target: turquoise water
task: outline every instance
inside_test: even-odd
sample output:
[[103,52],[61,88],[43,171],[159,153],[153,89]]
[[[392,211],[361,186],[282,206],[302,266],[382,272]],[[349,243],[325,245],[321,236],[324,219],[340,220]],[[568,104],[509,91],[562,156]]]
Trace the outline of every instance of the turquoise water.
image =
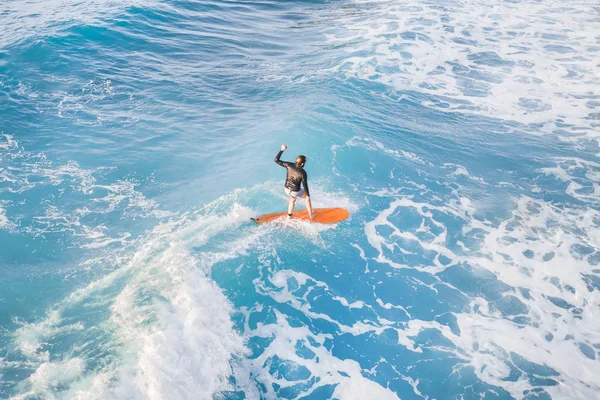
[[[530,399],[595,398],[600,388],[600,141],[600,22],[595,2],[519,1],[491,5],[476,1],[290,1],[270,2],[194,1],[7,1],[0,18],[0,398],[21,399],[396,399]],[[284,171],[272,161],[282,142],[290,146],[283,159],[306,154],[313,206],[349,208],[351,219],[332,227],[292,221],[256,227],[249,217],[285,209]]]

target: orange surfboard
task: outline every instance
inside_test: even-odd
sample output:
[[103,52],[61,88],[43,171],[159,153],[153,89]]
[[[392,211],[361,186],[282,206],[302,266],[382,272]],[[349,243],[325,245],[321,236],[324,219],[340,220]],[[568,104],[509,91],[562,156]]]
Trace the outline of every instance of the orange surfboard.
[[[349,212],[343,208],[318,208],[312,210],[317,213],[311,222],[326,224],[336,223],[344,220],[349,217]],[[287,217],[287,212],[275,213],[262,215],[256,218],[251,219],[258,224],[273,222],[278,219]],[[292,215],[292,219],[296,220],[309,221],[308,212],[305,210],[295,210]]]

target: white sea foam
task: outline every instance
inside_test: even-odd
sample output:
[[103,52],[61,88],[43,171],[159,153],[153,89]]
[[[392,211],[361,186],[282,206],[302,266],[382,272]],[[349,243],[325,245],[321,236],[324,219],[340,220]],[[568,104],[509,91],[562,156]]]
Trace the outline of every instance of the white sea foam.
[[337,296],[335,296],[331,299],[338,301],[343,305],[349,308],[359,308],[359,309],[364,307],[364,302],[358,300],[352,303],[349,303],[347,299]]
[[[254,227],[232,241],[220,243],[217,249],[202,250],[214,237],[235,230],[257,213],[236,203],[237,198],[247,196],[248,190],[239,190],[232,194],[223,196],[199,211],[181,216],[160,224],[142,237],[120,242],[123,248],[89,261],[85,267],[115,263],[118,267],[105,276],[73,292],[49,311],[47,317],[37,323],[25,323],[14,335],[16,348],[37,370],[19,386],[20,393],[16,398],[63,396],[69,398],[143,398],[160,399],[166,397],[212,399],[214,395],[228,388],[232,357],[241,360],[246,351],[241,337],[234,331],[230,317],[232,310],[231,305],[218,286],[207,276],[214,264],[246,255],[249,248],[259,245],[262,237],[280,228],[275,225]],[[72,347],[75,352],[53,353],[51,358],[47,349],[55,339],[71,333],[79,329],[78,337],[86,338],[84,344]],[[116,357],[118,361],[104,364],[101,368],[87,369],[97,361],[86,352],[77,351],[94,345],[95,337],[103,338],[100,345]],[[99,309],[98,315],[107,315],[95,323],[97,332],[89,337],[91,327],[81,323],[67,324],[66,319],[73,320],[72,313],[83,308]],[[112,241],[100,230],[87,232],[100,247]],[[321,231],[310,232],[311,225],[300,231],[306,239],[313,240]],[[357,363],[354,367],[355,380],[362,380]],[[54,221],[59,217],[47,216]],[[359,307],[356,302],[350,306]]]
[[346,56],[341,58],[334,70],[347,76],[383,83],[401,91],[415,91],[427,94],[427,100],[421,100],[421,104],[441,110],[457,110],[526,123],[545,124],[545,131],[553,131],[566,138],[576,136],[597,137],[598,133],[600,66],[596,61],[599,51],[597,36],[600,27],[594,2],[584,1],[565,4],[557,0],[542,2],[529,1],[492,4],[478,0],[467,0],[442,4],[431,0],[417,4],[401,0],[367,2],[358,0],[352,4],[334,8],[332,17],[347,28],[342,30],[335,24],[326,29],[328,42],[345,50]]
[[[460,349],[455,355],[461,358],[467,357],[464,362],[472,366],[481,380],[508,390],[515,398],[536,387],[532,380],[534,375],[526,375],[513,384],[506,380],[517,356],[555,371],[550,377],[562,384],[549,386],[544,389],[557,398],[591,397],[598,389],[594,372],[598,356],[593,348],[600,341],[598,311],[600,304],[600,291],[596,286],[600,277],[595,260],[600,244],[600,214],[594,209],[560,209],[544,202],[526,197],[516,198],[512,217],[496,226],[473,219],[469,211],[461,209],[461,203],[444,207],[417,204],[408,199],[397,199],[364,228],[371,245],[378,253],[376,260],[396,268],[414,268],[438,274],[450,267],[466,264],[487,270],[512,289],[503,293],[500,300],[491,301],[482,296],[471,298],[471,313],[456,313],[460,334],[453,333],[449,328],[438,323],[412,319],[406,329],[398,329],[399,343],[414,351],[420,351],[411,339],[424,329],[437,329]],[[423,211],[423,207],[464,221],[463,231],[468,238],[472,232],[485,232],[482,242],[474,247],[465,248],[465,253],[450,250],[445,228],[431,213]],[[419,244],[423,249],[437,254],[431,261],[432,265],[410,266],[398,261],[402,258],[390,250],[404,245],[402,238]],[[406,214],[415,209],[427,224],[421,226],[440,228],[440,232],[420,237],[412,230],[402,230],[394,225],[391,218],[393,213]],[[394,233],[384,236],[373,228],[382,225],[390,226]],[[449,261],[439,264],[439,255],[445,256]],[[526,322],[520,322],[517,316],[526,317]],[[519,309],[516,315],[508,307]]]
[[[335,315],[330,315],[323,312],[316,312],[312,310],[311,303],[308,298],[313,290],[317,288],[322,288],[332,299],[341,303],[350,309],[355,308],[362,308],[365,306],[364,302],[357,301],[350,304],[345,298],[331,294],[327,284],[314,279],[303,273],[290,270],[280,270],[275,272],[267,278],[268,285],[259,278],[254,281],[257,293],[266,294],[278,302],[288,304],[312,319],[321,319],[329,322],[335,325],[343,332],[358,335],[368,332],[380,332],[388,325],[386,321],[381,320],[377,323],[357,321],[350,325],[345,324],[336,320]],[[299,287],[306,289],[299,298],[295,293]],[[277,289],[273,291],[270,285],[274,286]]]
[[[103,176],[111,168],[84,168],[74,161],[69,161],[63,164],[51,162],[43,153],[35,153],[27,151],[10,135],[0,135],[0,151],[4,159],[10,162],[8,168],[0,168],[0,192],[19,193],[23,199],[18,202],[0,202],[0,229],[10,229],[18,227],[17,220],[11,221],[5,216],[13,209],[36,200],[38,204],[32,217],[33,223],[20,228],[22,232],[38,236],[50,233],[70,233],[75,238],[83,239],[82,248],[95,248],[104,247],[113,243],[125,243],[131,235],[127,232],[111,234],[104,224],[94,225],[84,222],[84,218],[93,214],[99,215],[112,213],[118,211],[124,216],[161,219],[174,216],[174,213],[161,209],[159,203],[145,197],[138,188],[141,183],[127,179],[121,179],[107,183]],[[70,192],[80,192],[89,200],[84,206],[74,209],[55,200]],[[31,200],[27,194],[31,189],[45,187],[46,196],[41,200],[34,195]]]
[[[314,334],[307,326],[295,327],[291,326],[286,318],[281,312],[274,310],[277,322],[269,324],[259,324],[255,329],[251,329],[246,320],[245,332],[249,336],[273,339],[257,358],[243,360],[236,369],[236,377],[253,399],[262,396],[266,398],[279,398],[272,384],[284,389],[307,383],[312,376],[318,378],[318,382],[313,385],[309,385],[297,395],[297,399],[308,395],[320,387],[328,385],[335,385],[334,398],[348,400],[369,398],[386,399],[394,399],[398,398],[392,391],[363,376],[361,367],[356,361],[349,359],[343,360],[336,357],[323,345],[329,335],[323,334]],[[259,394],[251,380],[253,379],[262,383],[267,393]],[[282,367],[286,371],[279,374],[271,374],[266,366]],[[298,344],[307,349],[308,354],[300,355],[296,353]],[[257,306],[245,312],[247,316],[254,311],[261,311],[263,306]]]
[[59,362],[46,362],[39,366],[33,375],[30,376],[29,380],[31,383],[32,389],[30,393],[31,396],[44,395],[53,389],[61,385],[68,385],[79,378],[85,367],[84,361],[78,358],[72,358],[67,360]]
[[6,210],[2,207],[2,203],[0,203],[0,229],[7,229],[11,226],[10,222],[6,216]]
[[[139,112],[143,106],[143,102],[139,99],[134,97],[132,93],[114,86],[111,80],[105,78],[90,81],[83,85],[82,89],[72,92],[47,93],[43,95],[46,99],[45,108],[56,109],[57,117],[73,119],[78,125],[100,125],[110,122],[117,122],[121,124],[131,124],[139,121]],[[57,104],[57,98],[62,98]],[[116,108],[114,104],[120,105]]]
[[4,134],[0,134],[0,150],[6,150],[18,148],[18,143],[14,138],[12,135]]
[[135,189],[136,183],[134,182],[123,180],[121,180],[109,185],[91,185],[87,190],[94,191],[104,191],[107,193],[105,197],[95,198],[92,201],[96,203],[106,203],[107,207],[101,212],[111,212],[116,209],[117,206],[126,201],[127,203],[127,208],[138,208],[146,212],[157,208],[158,205],[155,201],[147,199],[143,194]]
[[[597,311],[600,307],[600,215],[597,210],[596,188],[600,181],[600,168],[596,162],[573,157],[554,158],[555,166],[544,168],[536,179],[538,190],[561,190],[583,203],[553,205],[547,201],[520,194],[508,199],[501,209],[504,216],[489,222],[477,214],[482,204],[472,201],[460,190],[455,190],[443,197],[425,190],[414,191],[409,182],[402,182],[400,188],[390,187],[367,192],[369,203],[388,204],[365,224],[364,232],[370,248],[355,246],[367,263],[366,272],[381,269],[381,264],[407,270],[401,274],[426,273],[436,284],[417,283],[429,287],[432,297],[441,296],[440,285],[463,296],[470,303],[467,311],[452,313],[456,319],[455,327],[420,317],[417,307],[387,303],[377,297],[377,304],[386,309],[402,308],[411,319],[401,328],[381,318],[368,330],[376,335],[384,328],[397,330],[399,344],[414,352],[423,353],[425,349],[449,353],[458,361],[453,370],[459,372],[465,366],[472,368],[481,381],[506,390],[517,399],[532,390],[544,390],[554,398],[589,398],[598,390],[596,367],[600,354],[597,349],[600,341]],[[441,333],[452,345],[423,345],[416,338],[432,329]],[[447,175],[452,179],[465,177],[483,183],[459,165],[446,165],[459,173]],[[334,150],[340,152],[357,146],[376,152],[381,151],[367,142],[355,141]],[[476,292],[464,283],[464,273],[479,284]],[[300,298],[298,303],[288,300],[296,309],[312,311]],[[318,313],[306,314],[312,318],[319,318]],[[546,185],[552,176],[556,181]],[[289,295],[285,289],[278,292]]]
[[[89,191],[89,189],[96,181],[93,175],[95,173],[91,170],[81,168],[77,162],[71,161],[68,162],[64,165],[54,165],[48,162],[43,162],[43,157],[39,156],[41,162],[35,162],[30,164],[31,169],[27,172],[31,175],[36,175],[44,179],[50,184],[54,186],[57,186],[66,182],[70,182],[74,181],[78,183],[78,188],[85,193]],[[31,158],[35,160],[35,156]]]
[[[456,201],[450,201],[444,206],[437,206],[426,203],[415,202],[409,198],[400,198],[391,202],[389,207],[379,213],[375,219],[365,224],[365,235],[370,245],[378,251],[377,261],[388,264],[395,268],[412,268],[430,272],[440,272],[458,263],[468,261],[468,257],[455,254],[452,250],[446,247],[448,229],[444,224],[436,219],[432,211],[458,216],[470,220],[474,228],[479,228],[483,225],[475,220],[471,220],[470,215],[474,210],[469,200],[463,197]],[[419,245],[421,252],[433,253],[435,255],[430,264],[415,266],[396,261],[398,257],[393,254],[397,248],[401,254],[411,254],[413,245]],[[418,229],[411,231],[402,230],[389,220],[392,214],[396,214],[402,209],[404,213],[415,212],[423,219]],[[391,228],[393,233],[388,237],[383,236],[378,232],[378,228],[384,226]],[[451,262],[443,263],[439,257],[447,257]]]
[[[379,141],[365,137],[354,136],[346,141],[343,147],[359,147],[374,151],[380,151],[396,159],[402,159],[414,162],[418,164],[422,164],[431,165],[431,163],[425,161],[413,153],[404,150],[391,148],[387,147]],[[334,145],[331,150],[335,153],[336,150],[343,146]]]
[[482,178],[474,176],[471,175],[467,169],[463,166],[458,165],[449,163],[445,163],[444,166],[446,168],[452,168],[455,170],[449,176],[460,177],[462,176],[470,180],[477,182],[481,184],[486,184],[485,180]]
[[90,249],[95,249],[105,247],[112,244],[117,243],[124,245],[126,244],[131,235],[130,233],[126,232],[115,238],[115,237],[108,236],[103,232],[96,229],[91,230],[85,229],[82,235],[89,241],[81,246],[81,248]]
[[[193,247],[202,245],[213,235],[246,222],[254,212],[237,205],[224,215],[188,215],[168,223],[158,225],[154,230],[134,244],[135,252],[122,261],[123,265],[101,282],[97,281],[69,296],[44,320],[35,324],[25,324],[16,334],[16,343],[23,354],[40,363],[36,373],[29,377],[23,396],[52,396],[61,385],[67,387],[68,397],[85,398],[140,398],[161,399],[167,397],[212,399],[213,395],[228,386],[227,378],[231,373],[229,361],[233,354],[242,354],[244,350],[241,339],[233,330],[230,318],[231,306],[220,289],[207,275],[214,263],[236,256],[244,247],[252,244],[255,236],[248,236],[217,253],[194,254]],[[118,279],[127,282],[111,301],[109,320],[101,321],[99,327],[114,337],[111,351],[119,354],[120,363],[112,364],[92,373],[84,368],[85,359],[81,359],[81,369],[72,368],[71,360],[55,369],[43,348],[45,343],[57,335],[62,326],[64,313],[101,295],[107,289],[114,286]]]
[[600,163],[595,162],[574,157],[564,157],[555,159],[556,166],[543,168],[540,171],[547,175],[552,175],[558,180],[569,183],[565,190],[566,193],[578,200],[590,203],[598,203],[600,200]]
[[57,334],[61,331],[70,330],[72,326],[59,326],[60,320],[60,313],[56,311],[51,311],[42,322],[33,324],[26,323],[15,332],[15,341],[17,346],[22,353],[28,357],[40,361],[48,361],[49,356],[48,352],[40,351],[44,342],[44,338]]
[[[245,360],[237,372],[236,378],[246,382],[245,388],[250,384],[250,378],[258,380],[266,387],[268,398],[275,398],[279,396],[272,388],[274,384],[283,389],[294,387],[304,388],[296,397],[308,395],[323,386],[335,385],[333,397],[343,399],[375,398],[392,399],[398,398],[392,391],[365,377],[365,371],[360,368],[357,362],[351,359],[341,360],[331,354],[324,345],[325,340],[333,338],[333,333],[315,333],[307,326],[298,327],[290,325],[285,315],[273,308],[278,322],[270,324],[260,324],[253,330],[247,322],[253,312],[263,312],[263,305],[258,305],[249,310],[243,310],[246,317],[245,335],[254,338],[258,337],[269,338],[273,340],[256,359]],[[338,327],[340,332],[357,336],[369,333],[380,334],[386,329],[394,326],[395,322],[380,318],[375,322],[354,321],[351,325],[340,322],[337,315],[313,311],[312,303],[315,298],[324,296],[340,303],[350,310],[368,308],[373,311],[373,307],[362,301],[349,302],[346,298],[333,294],[327,284],[301,272],[284,269],[275,271],[271,273],[263,270],[263,276],[254,281],[257,292],[269,296],[279,303],[290,305],[311,319],[328,321]],[[276,365],[281,362],[287,372],[277,373],[265,369],[263,365]],[[408,346],[413,341],[407,340],[402,342]],[[308,384],[312,378],[319,378],[314,383]],[[270,262],[264,265],[270,271]],[[393,308],[391,304],[385,308]]]

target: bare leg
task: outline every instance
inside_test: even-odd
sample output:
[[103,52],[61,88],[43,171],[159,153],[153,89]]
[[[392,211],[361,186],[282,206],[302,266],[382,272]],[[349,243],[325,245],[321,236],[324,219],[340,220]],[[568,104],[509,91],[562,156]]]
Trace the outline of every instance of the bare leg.
[[305,198],[306,202],[307,209],[309,217],[312,220],[314,216],[311,202],[310,197],[307,197],[306,194],[303,197]]
[[292,197],[291,196],[289,201],[288,208],[288,215],[292,214],[295,204],[296,198]]

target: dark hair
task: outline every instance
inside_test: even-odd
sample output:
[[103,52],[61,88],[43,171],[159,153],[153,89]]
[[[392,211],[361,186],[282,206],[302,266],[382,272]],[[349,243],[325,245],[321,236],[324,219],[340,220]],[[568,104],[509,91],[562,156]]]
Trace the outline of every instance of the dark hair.
[[306,157],[304,155],[300,155],[296,158],[295,165],[299,167],[303,167],[305,165],[306,161]]

